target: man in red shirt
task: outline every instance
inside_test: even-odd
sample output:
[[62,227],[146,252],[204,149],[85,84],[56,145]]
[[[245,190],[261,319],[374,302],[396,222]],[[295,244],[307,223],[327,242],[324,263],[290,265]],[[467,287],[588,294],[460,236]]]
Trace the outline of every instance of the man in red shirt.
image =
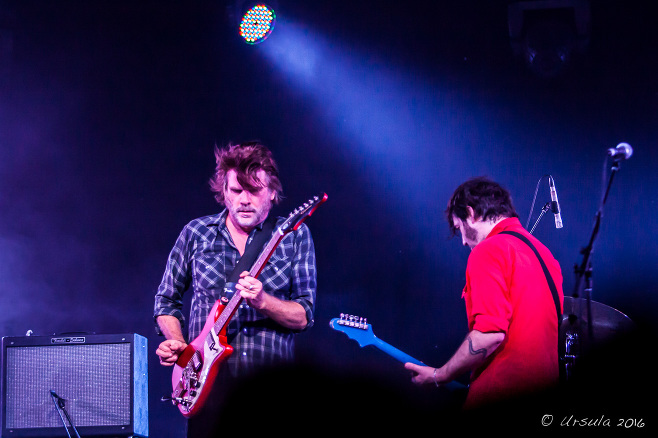
[[[471,248],[466,270],[466,283],[462,295],[465,301],[469,331],[464,341],[447,363],[438,368],[420,366],[408,363],[404,366],[414,373],[413,382],[418,384],[433,383],[440,386],[458,378],[468,371],[471,375],[470,385],[465,403],[467,409],[537,393],[555,386],[559,381],[558,342],[558,324],[563,308],[562,276],[560,266],[548,249],[522,227],[508,191],[496,183],[485,178],[474,178],[460,185],[450,199],[446,213],[453,234],[460,232],[463,244]],[[536,253],[522,238],[532,244],[547,268],[548,278]],[[517,232],[521,237],[508,234]]]

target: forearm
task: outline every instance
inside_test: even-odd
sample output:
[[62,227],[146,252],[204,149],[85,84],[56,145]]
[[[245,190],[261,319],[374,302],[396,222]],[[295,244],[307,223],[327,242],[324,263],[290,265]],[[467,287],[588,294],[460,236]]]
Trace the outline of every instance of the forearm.
[[287,328],[295,330],[301,330],[305,328],[308,323],[305,310],[302,305],[294,301],[285,301],[266,293],[263,293],[263,299],[256,308],[259,312],[270,318],[279,324]]
[[159,315],[156,320],[161,331],[167,340],[177,340],[186,343],[184,335],[183,335],[180,321],[175,316],[167,315]]
[[468,333],[468,335],[452,357],[442,367],[437,369],[434,376],[437,383],[445,383],[457,379],[465,373],[474,370],[485,362],[485,361],[498,347],[503,341],[505,336],[504,333],[484,333],[474,330]]

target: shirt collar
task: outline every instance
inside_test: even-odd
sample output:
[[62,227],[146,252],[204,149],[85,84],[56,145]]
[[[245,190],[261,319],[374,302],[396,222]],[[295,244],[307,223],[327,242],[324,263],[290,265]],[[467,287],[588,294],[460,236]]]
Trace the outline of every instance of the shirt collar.
[[207,226],[216,226],[220,228],[226,225],[227,209],[223,209],[220,213],[210,216],[208,222],[207,221]]
[[518,218],[514,217],[504,219],[497,224],[495,226],[487,236],[487,238],[491,237],[503,231],[515,229],[522,228],[521,224]]

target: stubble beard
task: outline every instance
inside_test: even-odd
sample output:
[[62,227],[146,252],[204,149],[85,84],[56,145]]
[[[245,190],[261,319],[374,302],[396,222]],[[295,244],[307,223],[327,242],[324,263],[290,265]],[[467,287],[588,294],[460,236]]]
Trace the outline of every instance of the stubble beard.
[[[235,208],[230,205],[227,205],[231,218],[236,226],[238,226],[245,231],[250,231],[259,224],[265,220],[271,208],[271,201],[266,202],[258,209],[251,207],[241,207]],[[247,217],[243,217],[241,213],[245,212],[251,213],[251,215]]]

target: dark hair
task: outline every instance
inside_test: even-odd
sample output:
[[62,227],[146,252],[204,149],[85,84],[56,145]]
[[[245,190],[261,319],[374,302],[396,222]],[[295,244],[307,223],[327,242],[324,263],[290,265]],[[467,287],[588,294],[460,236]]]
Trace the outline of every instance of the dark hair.
[[[272,156],[271,152],[263,145],[256,141],[252,141],[239,144],[229,144],[226,148],[222,149],[215,147],[216,169],[215,173],[209,182],[211,189],[215,194],[215,198],[219,204],[224,204],[224,193],[227,183],[227,173],[231,170],[235,170],[239,184],[248,191],[257,191],[265,182],[270,190],[275,191],[274,204],[278,203],[282,196],[282,186],[279,178],[278,167]],[[261,168],[268,176],[268,181],[259,181],[256,174]]]
[[467,208],[469,206],[473,209],[475,217],[473,219],[489,220],[493,219],[513,217],[519,217],[513,205],[510,193],[499,184],[485,177],[475,177],[463,183],[457,188],[448,202],[448,206],[445,212],[447,217],[451,232],[454,236],[456,232],[453,222],[453,216],[465,221],[469,216],[469,212]]

